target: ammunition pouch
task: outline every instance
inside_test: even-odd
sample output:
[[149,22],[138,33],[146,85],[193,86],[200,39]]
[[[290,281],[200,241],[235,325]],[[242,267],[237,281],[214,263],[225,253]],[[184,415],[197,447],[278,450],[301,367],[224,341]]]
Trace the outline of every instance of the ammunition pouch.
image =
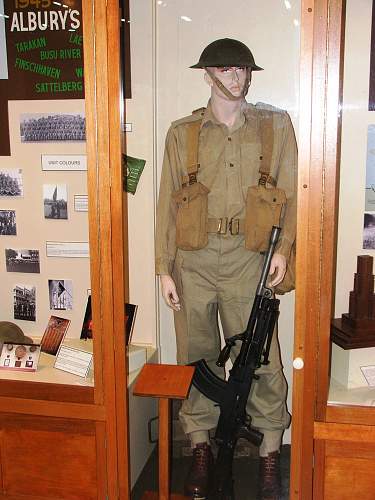
[[192,184],[186,185],[173,194],[173,198],[177,205],[176,228],[176,246],[183,250],[196,250],[204,248],[208,242],[207,226],[208,210],[208,197],[209,189],[200,182],[195,182]]
[[245,229],[245,247],[254,252],[265,252],[268,247],[272,226],[280,226],[280,222],[283,208],[286,202],[286,196],[284,190],[273,187],[268,188],[262,185],[250,186],[247,191],[246,204]]

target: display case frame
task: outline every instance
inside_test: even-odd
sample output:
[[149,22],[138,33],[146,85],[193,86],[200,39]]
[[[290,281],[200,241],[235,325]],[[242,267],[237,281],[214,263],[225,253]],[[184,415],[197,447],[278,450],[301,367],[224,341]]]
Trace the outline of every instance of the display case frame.
[[373,497],[371,469],[375,455],[375,408],[341,404],[328,404],[330,353],[330,327],[333,311],[337,231],[338,197],[343,69],[343,56],[345,25],[345,0],[316,0],[314,3],[302,1],[301,101],[300,111],[299,166],[298,199],[296,316],[295,330],[294,357],[303,359],[302,369],[295,369],[293,380],[293,414],[290,498],[308,500],[350,498],[357,495],[367,500]]
[[[108,499],[129,498],[129,456],[127,426],[127,364],[125,351],[124,317],[126,264],[123,257],[127,239],[124,234],[121,144],[120,12],[118,0],[82,0],[83,8],[88,180],[90,261],[94,334],[93,344],[95,387],[26,381],[0,380],[0,455],[1,465],[0,498],[15,498],[46,499],[67,498]],[[25,454],[24,448],[12,446],[18,435],[36,452]],[[27,493],[20,489],[19,477],[28,483]]]

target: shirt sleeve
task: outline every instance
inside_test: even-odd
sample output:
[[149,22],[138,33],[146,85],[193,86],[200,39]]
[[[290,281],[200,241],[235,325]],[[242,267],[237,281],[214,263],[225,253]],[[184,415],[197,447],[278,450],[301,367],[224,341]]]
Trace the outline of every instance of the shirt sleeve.
[[166,135],[165,147],[160,186],[156,218],[156,233],[155,252],[156,274],[160,275],[171,274],[176,254],[176,219],[177,207],[172,197],[173,191],[180,189],[181,181],[178,173],[179,157],[177,131],[171,127]]
[[297,146],[293,127],[288,113],[282,113],[282,118],[277,134],[280,139],[280,148],[278,152],[277,187],[285,190],[287,201],[282,216],[281,225],[282,229],[279,241],[277,246],[275,252],[284,255],[288,260],[291,249],[296,237],[297,193]]

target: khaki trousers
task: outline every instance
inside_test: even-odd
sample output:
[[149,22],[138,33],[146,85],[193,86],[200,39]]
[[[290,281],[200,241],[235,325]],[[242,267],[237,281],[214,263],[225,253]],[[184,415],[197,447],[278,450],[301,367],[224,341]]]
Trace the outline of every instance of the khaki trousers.
[[[224,377],[224,371],[215,365],[220,350],[219,315],[225,338],[243,332],[246,328],[261,270],[263,259],[261,255],[245,249],[243,236],[209,234],[209,243],[204,249],[193,251],[178,250],[173,273],[181,303],[181,310],[174,313],[177,348],[177,360],[179,364],[186,364],[204,358],[212,370],[218,375]],[[252,424],[263,432],[268,430],[270,435],[280,430],[280,441],[283,430],[289,426],[290,418],[286,406],[287,385],[282,370],[278,341],[274,333],[270,354],[270,364],[256,370],[260,380],[254,380],[247,405],[247,411],[252,418]],[[180,413],[180,419],[185,432],[207,431],[216,427],[219,414],[219,408],[192,386],[189,397],[183,404]],[[232,349],[233,358],[239,352],[240,344],[236,349]]]

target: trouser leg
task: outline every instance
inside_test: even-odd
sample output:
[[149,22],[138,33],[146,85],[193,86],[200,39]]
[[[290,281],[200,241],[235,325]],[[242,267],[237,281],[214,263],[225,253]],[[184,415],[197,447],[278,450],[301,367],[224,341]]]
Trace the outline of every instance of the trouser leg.
[[[247,413],[252,417],[252,425],[261,431],[265,435],[260,450],[261,455],[278,450],[280,446],[283,432],[289,425],[291,419],[286,407],[287,385],[282,369],[279,346],[277,338],[277,328],[275,328],[271,345],[268,365],[262,365],[255,373],[260,376],[258,380],[253,380],[247,404]],[[261,264],[257,261],[248,261],[248,256],[244,255],[242,262],[240,257],[235,262],[245,271],[240,282],[235,282],[230,276],[223,282],[218,294],[219,311],[225,338],[245,331],[250,314],[256,288],[259,278]],[[232,361],[236,358],[242,345],[238,343],[232,350]],[[236,275],[235,268],[232,273]]]
[[[223,376],[223,370],[215,365],[220,348],[220,336],[218,324],[217,299],[216,290],[209,275],[209,266],[202,266],[202,273],[194,272],[194,265],[191,261],[192,255],[190,257],[190,269],[185,269],[186,263],[179,254],[174,272],[174,277],[179,295],[181,299],[181,310],[174,313],[174,317],[177,347],[177,360],[179,364],[186,364],[201,359],[205,359],[211,369],[219,376]],[[187,400],[183,401],[180,413],[180,420],[184,431],[188,434],[195,433],[191,435],[193,443],[207,441],[208,431],[216,426],[219,414],[219,410],[215,403],[208,399],[193,386],[192,386]],[[196,260],[204,261],[204,255]]]

